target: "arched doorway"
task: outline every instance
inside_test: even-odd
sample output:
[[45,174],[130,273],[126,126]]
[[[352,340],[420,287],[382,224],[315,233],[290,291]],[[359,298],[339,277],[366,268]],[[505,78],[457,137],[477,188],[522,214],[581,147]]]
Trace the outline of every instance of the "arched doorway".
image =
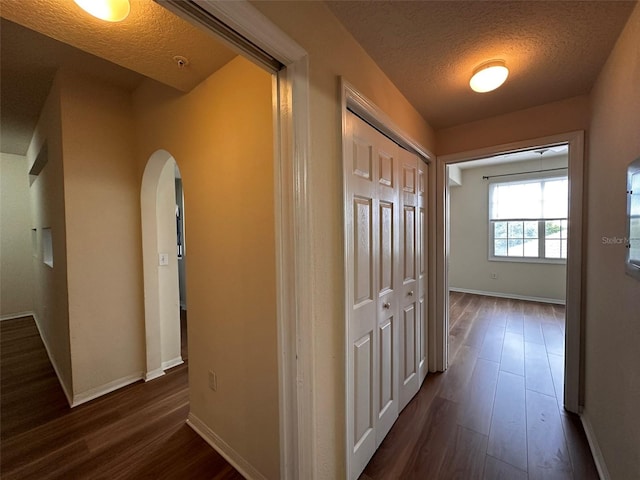
[[[146,365],[145,380],[149,381],[164,374],[165,370],[183,363],[182,338],[186,335],[185,315],[181,322],[181,308],[186,309],[184,281],[185,274],[184,213],[182,199],[181,177],[176,161],[170,153],[164,150],[158,150],[150,157],[143,174],[141,190],[141,210],[144,286],[146,353]],[[181,323],[185,329],[182,334]]]

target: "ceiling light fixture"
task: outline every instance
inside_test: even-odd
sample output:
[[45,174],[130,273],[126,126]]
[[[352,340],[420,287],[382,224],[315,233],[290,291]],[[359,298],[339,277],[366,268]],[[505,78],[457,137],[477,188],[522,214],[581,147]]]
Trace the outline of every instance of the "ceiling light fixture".
[[509,72],[503,60],[491,60],[480,65],[475,69],[469,83],[472,90],[479,93],[485,93],[496,89],[502,85],[507,79]]
[[125,19],[129,15],[130,9],[129,0],[73,0],[77,5],[91,15],[102,20],[110,22],[119,22]]

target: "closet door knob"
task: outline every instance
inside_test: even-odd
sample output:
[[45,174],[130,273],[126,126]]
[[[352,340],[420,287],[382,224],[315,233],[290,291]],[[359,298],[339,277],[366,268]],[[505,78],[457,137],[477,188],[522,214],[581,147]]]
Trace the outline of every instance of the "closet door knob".
[[407,295],[409,296],[413,296],[414,294],[413,290],[412,290],[410,291],[409,291]]
[[391,305],[390,303],[386,302],[384,303],[383,304],[383,308],[386,309],[390,309]]

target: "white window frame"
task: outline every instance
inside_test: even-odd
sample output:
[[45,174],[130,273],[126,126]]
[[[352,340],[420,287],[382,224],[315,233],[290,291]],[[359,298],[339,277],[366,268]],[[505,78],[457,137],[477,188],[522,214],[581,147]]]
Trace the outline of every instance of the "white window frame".
[[[512,181],[495,181],[488,184],[488,217],[487,221],[488,249],[488,260],[499,262],[522,263],[561,264],[566,264],[566,256],[563,258],[551,258],[545,257],[545,238],[544,234],[546,221],[561,220],[567,221],[567,246],[568,244],[568,211],[567,217],[557,218],[516,218],[492,219],[492,190],[494,186],[508,184],[520,184],[552,181],[561,179],[568,180],[567,176],[540,176],[524,178],[520,180]],[[538,256],[534,257],[530,256],[505,256],[495,255],[494,222],[538,222],[538,238],[539,245]]]

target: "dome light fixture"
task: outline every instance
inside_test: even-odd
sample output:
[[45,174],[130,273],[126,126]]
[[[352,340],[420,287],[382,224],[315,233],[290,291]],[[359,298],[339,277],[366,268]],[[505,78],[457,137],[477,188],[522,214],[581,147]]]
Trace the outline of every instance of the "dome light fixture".
[[77,5],[88,13],[95,17],[108,22],[119,22],[124,20],[129,15],[130,9],[129,0],[73,0]]
[[509,71],[506,66],[504,61],[500,60],[491,60],[480,65],[475,69],[469,83],[472,90],[479,93],[483,93],[495,90],[505,82],[509,74]]

